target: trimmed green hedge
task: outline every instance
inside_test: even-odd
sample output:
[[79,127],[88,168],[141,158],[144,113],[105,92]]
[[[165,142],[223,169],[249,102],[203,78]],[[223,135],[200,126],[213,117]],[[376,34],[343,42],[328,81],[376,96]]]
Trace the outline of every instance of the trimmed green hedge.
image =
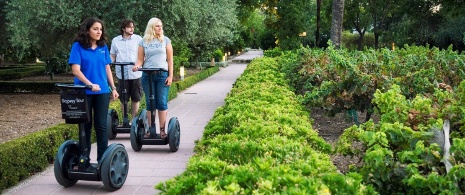
[[[0,81],[0,93],[26,93],[47,94],[55,94],[60,92],[60,89],[55,86],[57,82],[51,81],[35,81],[29,82],[19,81],[21,82],[15,81]],[[68,83],[72,84],[74,82],[59,82],[60,83]]]
[[45,73],[45,66],[37,65],[36,66],[32,66],[16,67],[5,69],[0,69],[0,74],[2,78],[1,79],[5,81],[9,80],[18,79],[30,76],[32,76]]
[[[30,176],[43,170],[53,162],[56,153],[60,145],[67,139],[78,140],[78,129],[77,125],[67,124],[61,124],[39,131],[38,131],[20,138],[9,141],[0,145],[0,190],[6,189],[15,185],[20,181],[29,177]],[[176,97],[178,92],[183,90],[202,80],[219,71],[219,67],[212,67],[188,77],[183,81],[175,82],[170,89],[169,99],[172,99]],[[121,109],[119,101],[112,101],[110,105],[110,109],[115,109],[119,113],[121,113]],[[94,134],[91,141],[95,142],[95,136]]]
[[161,190],[161,194],[376,194],[370,186],[363,185],[361,176],[354,173],[347,175],[339,174],[330,159],[331,146],[323,140],[313,128],[309,116],[309,112],[299,102],[284,78],[275,59],[263,57],[252,61],[242,75],[237,81],[225,100],[225,105],[217,109],[213,117],[207,125],[201,139],[196,143],[195,150],[196,154],[189,160],[186,170],[181,174],[165,182],[157,184],[156,188]]

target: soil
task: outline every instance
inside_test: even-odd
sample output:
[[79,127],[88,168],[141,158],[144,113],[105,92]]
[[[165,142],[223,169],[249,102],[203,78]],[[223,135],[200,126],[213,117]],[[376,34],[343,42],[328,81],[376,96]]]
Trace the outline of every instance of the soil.
[[[36,94],[0,94],[0,144],[36,131],[42,130],[57,124],[64,123],[64,121],[61,117],[61,109],[58,94],[48,94],[44,95]],[[338,114],[333,117],[326,116],[322,109],[313,108],[310,115],[313,120],[313,128],[318,131],[320,136],[326,140],[329,144],[334,144],[345,129],[353,125],[354,121],[349,121],[344,113]],[[332,163],[337,166],[340,172],[345,173],[348,169],[348,165],[353,164],[359,164],[359,159],[340,156],[338,155],[331,155]],[[37,76],[22,79],[20,80],[39,81],[50,81],[50,76]],[[71,81],[73,77],[69,74],[55,75],[55,81]],[[192,70],[187,70],[187,76],[199,71],[194,69]],[[357,113],[361,116],[364,116],[364,113]]]

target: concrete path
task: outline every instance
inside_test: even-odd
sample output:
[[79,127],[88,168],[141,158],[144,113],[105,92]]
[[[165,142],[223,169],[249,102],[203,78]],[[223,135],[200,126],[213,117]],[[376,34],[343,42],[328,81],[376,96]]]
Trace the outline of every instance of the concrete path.
[[[137,152],[133,152],[130,142],[129,134],[118,134],[115,140],[110,140],[109,144],[114,143],[122,143],[125,147],[128,153],[129,159],[129,172],[124,186],[120,189],[114,192],[109,192],[104,189],[102,182],[88,181],[80,181],[75,185],[71,187],[65,188],[58,184],[54,177],[53,166],[49,166],[46,170],[20,183],[16,186],[6,190],[1,194],[18,194],[31,195],[54,194],[58,195],[71,194],[113,194],[117,195],[140,194],[156,194],[160,191],[154,189],[154,185],[160,182],[165,181],[181,173],[185,170],[187,161],[194,154],[193,150],[195,141],[201,138],[204,128],[212,117],[216,109],[224,104],[224,100],[227,94],[231,89],[234,82],[243,72],[251,59],[263,56],[262,50],[251,50],[240,55],[230,60],[229,65],[213,75],[182,92],[174,99],[169,102],[168,119],[174,116],[178,117],[181,128],[181,139],[179,150],[174,153],[170,152],[168,145],[160,145],[156,146],[144,145],[141,151]],[[96,158],[96,144],[92,144],[91,158]]]

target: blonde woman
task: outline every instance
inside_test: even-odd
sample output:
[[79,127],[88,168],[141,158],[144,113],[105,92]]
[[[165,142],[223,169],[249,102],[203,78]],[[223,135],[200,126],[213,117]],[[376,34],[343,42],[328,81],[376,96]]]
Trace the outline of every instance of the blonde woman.
[[[148,124],[151,124],[151,114],[157,110],[159,118],[160,134],[160,138],[166,138],[167,134],[165,130],[165,126],[167,117],[168,101],[168,94],[169,88],[172,83],[173,75],[173,51],[170,39],[163,34],[163,25],[161,20],[157,18],[151,18],[147,25],[143,39],[139,43],[137,60],[133,69],[133,71],[137,71],[140,67],[149,68],[160,68],[166,70],[157,72],[154,74],[143,73],[141,79],[143,88],[146,98],[146,107],[148,119]],[[152,77],[152,90],[154,97],[154,108],[150,108],[149,93],[150,95],[149,82],[149,77]],[[156,135],[151,135],[149,130],[143,138],[148,138]]]

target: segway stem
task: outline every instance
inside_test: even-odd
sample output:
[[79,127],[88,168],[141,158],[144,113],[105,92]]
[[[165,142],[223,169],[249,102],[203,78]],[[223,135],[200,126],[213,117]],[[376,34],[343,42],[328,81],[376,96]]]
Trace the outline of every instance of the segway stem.
[[124,127],[129,126],[128,111],[128,100],[125,98],[127,97],[126,95],[128,92],[125,85],[124,66],[129,65],[134,65],[134,63],[132,62],[116,62],[112,64],[116,66],[120,66],[121,72],[121,80],[122,82],[120,86],[121,87],[122,95],[121,102],[122,100],[123,106],[123,125]]
[[149,97],[150,103],[151,119],[150,130],[151,136],[152,136],[156,137],[157,133],[156,135],[155,119],[154,98],[155,100],[154,95],[152,88],[152,75],[150,75],[154,73],[155,72],[149,72],[149,93],[150,93]]
[[81,150],[81,154],[79,164],[79,170],[83,170],[87,169],[90,165],[90,157],[89,150],[87,146],[86,136],[85,127],[85,123],[80,123],[78,124],[79,130],[79,146]]

